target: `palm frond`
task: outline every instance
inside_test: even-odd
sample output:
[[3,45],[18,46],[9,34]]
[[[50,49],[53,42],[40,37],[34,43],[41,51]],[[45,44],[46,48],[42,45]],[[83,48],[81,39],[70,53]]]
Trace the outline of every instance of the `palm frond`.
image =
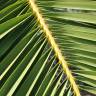
[[96,18],[95,20],[96,14],[96,1],[88,0],[36,0],[35,3],[30,0],[29,1],[25,0],[1,0],[0,3],[0,96],[29,96],[29,95],[36,96],[74,96],[78,96],[84,92],[88,92],[88,94],[92,94],[96,95],[96,31]]

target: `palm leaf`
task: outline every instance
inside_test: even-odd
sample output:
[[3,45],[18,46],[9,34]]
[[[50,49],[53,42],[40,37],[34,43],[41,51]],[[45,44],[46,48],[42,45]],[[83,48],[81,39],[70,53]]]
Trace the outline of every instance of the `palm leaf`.
[[96,31],[95,27],[96,23],[96,18],[95,20],[96,15],[95,10],[96,12],[96,1],[88,0],[36,0],[34,3],[34,0],[1,0],[0,3],[0,96],[30,96],[28,95],[37,96],[80,96],[80,94],[83,96],[82,92],[89,92],[86,94],[91,94],[96,95]]

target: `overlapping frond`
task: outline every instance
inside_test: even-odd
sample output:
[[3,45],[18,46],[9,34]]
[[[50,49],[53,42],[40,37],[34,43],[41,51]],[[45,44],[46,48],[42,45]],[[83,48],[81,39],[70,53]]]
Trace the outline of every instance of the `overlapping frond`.
[[[60,48],[62,51],[62,52],[66,58],[66,61],[70,63],[69,64],[73,73],[74,74],[79,86],[80,86],[81,89],[85,90],[94,94],[96,94],[96,74],[96,65],[96,31],[95,25],[96,27],[96,20],[95,22],[96,12],[95,14],[96,8],[96,1],[87,0],[85,1],[73,0],[75,1],[67,0],[55,0],[46,2],[43,0],[41,1],[37,1],[37,3],[43,15],[44,16],[45,16],[47,24],[48,24],[51,31]],[[88,73],[92,73],[91,75]]]

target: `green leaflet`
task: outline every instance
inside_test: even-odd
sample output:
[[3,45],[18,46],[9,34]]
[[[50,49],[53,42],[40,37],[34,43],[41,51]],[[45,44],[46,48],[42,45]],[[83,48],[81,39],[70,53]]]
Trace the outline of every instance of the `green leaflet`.
[[[26,14],[22,16],[17,17],[5,22],[2,24],[0,24],[0,30],[1,28],[0,33],[0,40],[2,38],[12,30],[21,24],[29,17],[30,17],[31,14],[29,13],[27,14]],[[2,29],[2,28],[4,25],[5,27]],[[22,21],[22,22],[21,23],[21,21]]]

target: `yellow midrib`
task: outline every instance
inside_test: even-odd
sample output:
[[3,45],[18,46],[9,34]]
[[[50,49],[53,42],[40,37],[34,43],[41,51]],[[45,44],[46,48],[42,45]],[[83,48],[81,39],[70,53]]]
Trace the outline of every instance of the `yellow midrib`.
[[29,0],[29,2],[33,11],[36,15],[39,22],[43,30],[43,31],[45,34],[48,40],[53,48],[58,59],[63,68],[63,69],[67,76],[68,80],[69,80],[72,87],[74,91],[74,93],[76,96],[80,96],[80,92],[79,91],[78,86],[77,86],[73,76],[72,75],[70,70],[69,70],[67,62],[66,63],[65,59],[60,50],[53,37],[52,36],[51,32],[48,27],[44,20],[42,15],[41,15],[37,6],[34,1],[35,0]]

